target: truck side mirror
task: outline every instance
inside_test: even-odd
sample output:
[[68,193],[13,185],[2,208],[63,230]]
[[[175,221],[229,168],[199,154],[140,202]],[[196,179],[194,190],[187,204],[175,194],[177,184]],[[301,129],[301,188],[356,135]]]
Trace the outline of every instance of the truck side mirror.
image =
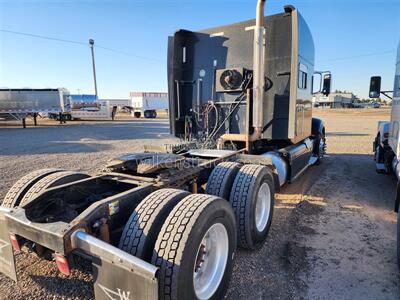
[[372,77],[371,77],[369,93],[369,97],[372,98],[379,98],[381,93],[381,77],[379,76],[374,76]]
[[331,89],[331,83],[332,77],[330,71],[326,71],[320,72],[322,71],[316,71],[313,76],[312,85],[312,95],[316,94],[321,93],[326,96],[330,95]]
[[323,77],[323,84],[322,93],[326,96],[328,96],[330,94],[331,88],[331,74],[329,73],[325,73]]

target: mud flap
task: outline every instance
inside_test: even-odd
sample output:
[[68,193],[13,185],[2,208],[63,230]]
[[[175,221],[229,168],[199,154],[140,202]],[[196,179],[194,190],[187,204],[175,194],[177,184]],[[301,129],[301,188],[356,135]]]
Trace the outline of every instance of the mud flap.
[[139,299],[148,300],[154,300],[158,299],[158,285],[157,274],[158,268],[111,245],[81,231],[74,232],[71,238],[75,249],[82,251],[92,257],[93,274],[95,298],[98,300],[108,300],[112,299],[119,300]]
[[0,207],[0,272],[17,282],[17,276],[15,266],[15,260],[12,247],[9,238],[9,236],[5,217],[5,213],[9,210]]
[[157,299],[157,283],[152,281],[147,280],[131,271],[109,262],[103,260],[97,262],[94,260],[92,264],[93,268],[94,290],[96,299],[105,300],[115,299],[119,300],[138,299]]

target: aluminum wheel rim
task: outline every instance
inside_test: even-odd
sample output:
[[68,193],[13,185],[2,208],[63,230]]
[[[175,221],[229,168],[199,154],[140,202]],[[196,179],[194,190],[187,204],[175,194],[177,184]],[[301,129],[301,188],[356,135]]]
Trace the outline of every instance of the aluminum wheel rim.
[[225,270],[228,258],[229,248],[229,240],[227,231],[224,225],[220,223],[216,223],[209,228],[202,240],[197,251],[196,259],[193,270],[193,280],[194,288],[197,298],[202,300],[211,298],[218,288],[222,280]]
[[264,231],[264,230],[267,225],[270,213],[271,201],[271,194],[269,185],[265,182],[261,185],[261,186],[258,193],[256,202],[255,221],[257,230],[260,232]]

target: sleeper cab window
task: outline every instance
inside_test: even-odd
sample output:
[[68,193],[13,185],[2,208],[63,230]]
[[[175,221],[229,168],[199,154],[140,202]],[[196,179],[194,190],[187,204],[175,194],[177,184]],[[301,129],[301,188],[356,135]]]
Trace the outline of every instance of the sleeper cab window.
[[308,69],[309,68],[305,65],[301,63],[299,63],[298,78],[298,88],[301,89],[307,89]]

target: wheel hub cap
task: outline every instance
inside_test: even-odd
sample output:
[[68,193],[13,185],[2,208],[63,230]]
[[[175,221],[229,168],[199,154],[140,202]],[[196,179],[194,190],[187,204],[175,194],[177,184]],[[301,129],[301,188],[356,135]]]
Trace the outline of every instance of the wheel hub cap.
[[229,243],[228,234],[225,226],[220,223],[216,223],[210,227],[204,236],[199,246],[193,271],[193,277],[194,289],[197,297],[202,300],[211,298],[218,288],[223,277],[228,259],[229,247]]
[[264,230],[267,225],[270,213],[271,201],[271,195],[270,188],[268,184],[264,182],[261,186],[258,193],[256,202],[255,219],[256,227],[259,232],[265,231]]

